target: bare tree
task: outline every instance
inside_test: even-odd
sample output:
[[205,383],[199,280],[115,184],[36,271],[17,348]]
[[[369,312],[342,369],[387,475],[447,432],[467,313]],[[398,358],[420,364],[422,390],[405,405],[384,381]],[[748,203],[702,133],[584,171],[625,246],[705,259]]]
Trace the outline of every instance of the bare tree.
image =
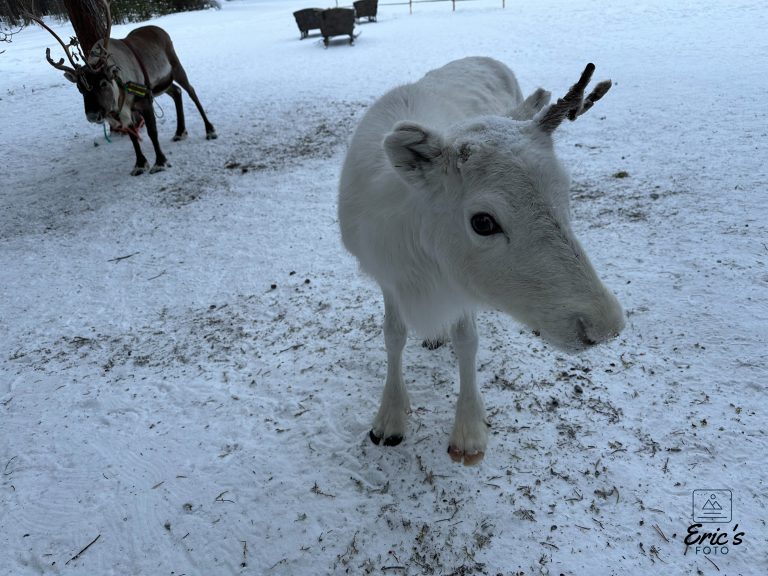
[[73,27],[83,53],[87,55],[95,42],[107,35],[107,21],[105,1],[109,1],[113,23],[135,22],[146,20],[154,16],[187,10],[196,10],[219,6],[217,0],[0,0],[0,42],[11,42],[12,36],[24,25],[30,24],[29,14],[39,17],[46,16],[53,16],[61,19],[68,18]]
[[[13,36],[21,30],[23,23],[21,16],[21,8],[19,0],[0,0],[0,43],[11,43]],[[1,55],[6,50],[0,50]]]
[[[5,24],[0,23],[0,42],[4,42],[11,43],[13,35],[20,31],[20,28],[15,30],[5,27]],[[0,54],[4,54],[5,50],[0,50]]]
[[0,0],[0,42],[10,42],[12,36],[18,31],[12,29],[29,23],[29,15],[41,16],[48,15],[55,15],[61,17],[65,9],[74,29],[83,53],[87,55],[94,43],[107,35],[107,0]]

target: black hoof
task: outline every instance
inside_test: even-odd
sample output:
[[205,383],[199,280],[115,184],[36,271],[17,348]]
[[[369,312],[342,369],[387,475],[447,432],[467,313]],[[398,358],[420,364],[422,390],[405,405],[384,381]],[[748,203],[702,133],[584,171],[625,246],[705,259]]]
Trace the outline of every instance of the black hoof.
[[394,435],[396,436],[391,436],[384,439],[384,445],[387,446],[395,446],[399,445],[402,441],[403,437],[399,435]]
[[150,174],[152,174],[163,171],[171,166],[167,161],[159,164],[155,164],[150,170]]
[[[396,446],[400,444],[403,440],[403,436],[399,435],[395,435],[384,438],[383,446]],[[372,429],[369,433],[369,439],[376,445],[380,445],[382,437],[375,434],[375,433]]]
[[148,171],[149,167],[148,163],[144,163],[146,164],[137,164],[133,169],[131,172],[131,175],[134,176],[140,175]]

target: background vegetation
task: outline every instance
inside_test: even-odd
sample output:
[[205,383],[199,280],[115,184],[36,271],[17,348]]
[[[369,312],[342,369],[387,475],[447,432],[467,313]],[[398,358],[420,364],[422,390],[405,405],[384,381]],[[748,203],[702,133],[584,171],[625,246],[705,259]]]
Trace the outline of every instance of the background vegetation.
[[[152,17],[177,12],[199,10],[218,6],[218,2],[214,0],[111,0],[113,22],[117,24],[122,23],[144,21]],[[26,11],[39,16],[47,15],[67,19],[67,12],[63,0],[0,0],[0,22],[9,27],[19,26],[25,23],[23,15]]]

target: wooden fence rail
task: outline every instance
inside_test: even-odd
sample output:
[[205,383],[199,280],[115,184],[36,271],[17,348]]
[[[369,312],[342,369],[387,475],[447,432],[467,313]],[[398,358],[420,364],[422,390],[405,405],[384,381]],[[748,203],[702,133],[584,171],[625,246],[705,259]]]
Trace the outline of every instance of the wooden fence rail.
[[[466,2],[471,2],[482,1],[480,0],[400,0],[402,1],[384,2],[379,2],[379,6],[409,6],[409,13],[413,14],[413,5],[421,3],[451,2],[453,11],[455,11],[457,3]],[[506,0],[501,0],[502,9],[506,7]],[[339,7],[339,0],[336,0],[336,6]],[[496,4],[500,0],[496,0]]]

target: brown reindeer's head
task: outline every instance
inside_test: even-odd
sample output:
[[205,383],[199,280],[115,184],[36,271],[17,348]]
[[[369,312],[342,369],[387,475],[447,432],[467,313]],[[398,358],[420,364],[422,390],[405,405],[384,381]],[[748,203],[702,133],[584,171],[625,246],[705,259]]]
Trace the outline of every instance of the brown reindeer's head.
[[78,89],[83,96],[86,117],[90,122],[102,123],[111,111],[116,110],[118,106],[119,92],[116,80],[116,67],[109,63],[109,55],[100,40],[91,50],[90,57],[86,64],[74,70],[66,70],[64,74],[66,78],[77,85]]
[[31,15],[27,15],[33,20],[46,29],[62,46],[71,66],[65,65],[63,57],[56,62],[51,58],[50,48],[46,49],[46,58],[52,66],[64,72],[65,78],[76,84],[84,99],[85,114],[89,122],[102,123],[110,112],[117,107],[119,91],[116,81],[116,67],[110,63],[110,56],[108,49],[112,21],[109,3],[105,0],[104,4],[106,9],[107,23],[107,33],[105,38],[96,42],[90,51],[88,59],[83,56],[77,37],[71,38],[69,43],[65,44],[59,36],[40,19]]

